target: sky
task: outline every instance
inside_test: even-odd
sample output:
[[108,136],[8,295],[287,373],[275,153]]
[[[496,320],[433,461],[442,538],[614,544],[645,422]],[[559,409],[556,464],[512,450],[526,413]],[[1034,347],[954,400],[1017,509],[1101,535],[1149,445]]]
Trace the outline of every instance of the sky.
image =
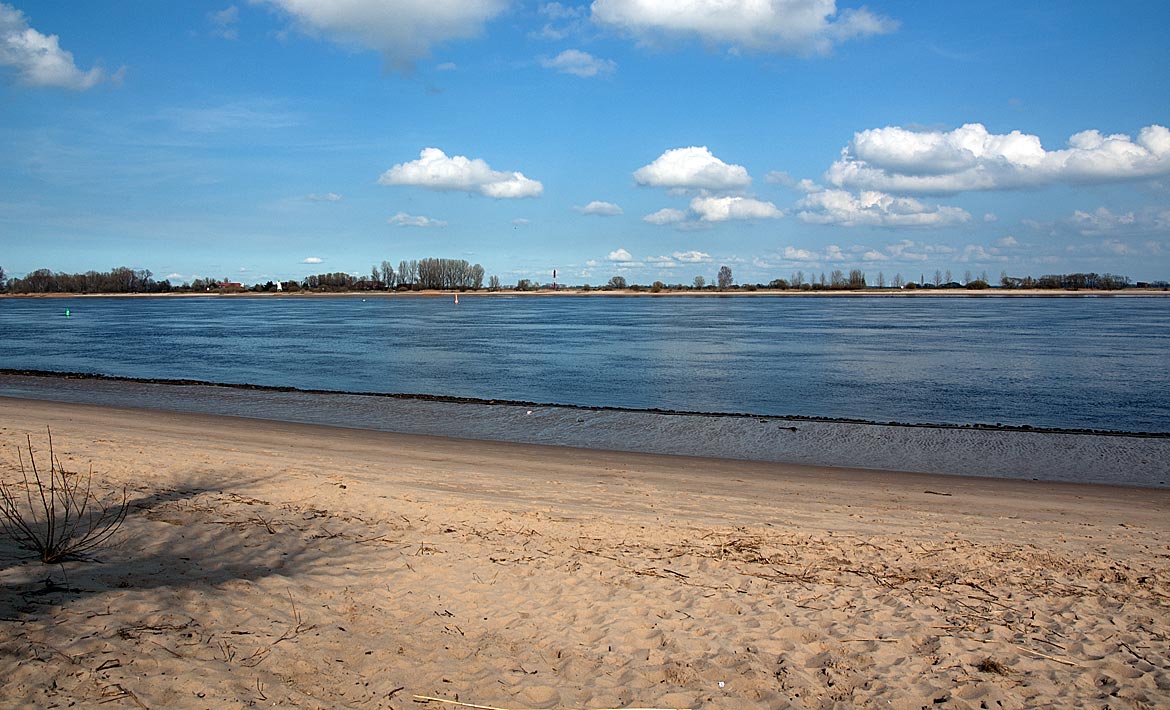
[[505,0],[243,0],[232,2],[121,0],[79,2],[0,0],[0,266],[12,277],[43,267],[71,273],[126,265],[178,283],[208,276],[253,284],[336,271],[367,274],[372,264],[433,256],[477,262],[507,285],[521,278],[598,286],[618,274],[632,283],[709,281],[726,264],[739,284],[861,268],[871,282],[951,270],[954,279],[1094,271],[1145,280],[1170,279],[1170,4],[1163,0],[930,2],[909,0],[596,0],[590,3]]

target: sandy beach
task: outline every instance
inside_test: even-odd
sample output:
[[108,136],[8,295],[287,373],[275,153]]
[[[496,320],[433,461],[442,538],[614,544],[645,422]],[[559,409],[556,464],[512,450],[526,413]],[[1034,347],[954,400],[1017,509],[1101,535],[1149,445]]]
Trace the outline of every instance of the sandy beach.
[[1170,707],[1170,491],[856,470],[470,441],[203,415],[0,398],[0,478],[18,480],[17,451],[29,433],[39,451],[48,425],[64,467],[128,488],[132,507],[115,543],[86,560],[43,566],[5,537],[0,542],[0,704],[6,707],[302,708],[764,708],[895,707],[899,708]]

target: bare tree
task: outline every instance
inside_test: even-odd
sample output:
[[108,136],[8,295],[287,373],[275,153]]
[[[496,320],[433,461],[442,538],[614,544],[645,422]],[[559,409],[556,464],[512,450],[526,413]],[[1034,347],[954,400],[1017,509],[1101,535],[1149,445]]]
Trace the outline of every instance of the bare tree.
[[900,273],[897,273],[892,281],[892,285],[894,288],[901,289],[905,286],[905,282],[903,278]]
[[878,288],[883,290],[886,286],[886,283],[883,271],[879,271],[878,278]]
[[724,290],[730,287],[734,282],[730,267],[723,265],[719,270],[717,276],[717,285],[720,290]]
[[382,280],[386,289],[391,289],[394,287],[396,279],[396,273],[394,267],[389,261],[383,260],[380,266]]
[[937,287],[941,285],[942,281],[942,272],[936,268],[934,275],[934,286]]
[[804,283],[804,272],[801,270],[797,270],[792,276],[791,283],[793,287],[799,289]]
[[488,283],[488,287],[490,291],[497,291],[501,290],[501,285],[499,277],[496,275],[490,275]]
[[702,290],[706,284],[704,277],[700,275],[701,276],[695,276],[693,282],[693,288],[696,290]]
[[831,272],[830,277],[830,288],[837,289],[842,289],[846,288],[847,284],[844,274],[841,270],[837,269]]
[[850,270],[848,286],[851,289],[863,289],[867,286],[864,272],[857,269]]

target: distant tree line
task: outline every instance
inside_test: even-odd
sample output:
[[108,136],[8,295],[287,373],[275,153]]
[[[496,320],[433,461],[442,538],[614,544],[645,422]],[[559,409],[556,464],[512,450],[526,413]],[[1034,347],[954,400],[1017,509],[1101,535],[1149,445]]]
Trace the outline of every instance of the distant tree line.
[[84,273],[72,274],[52,271],[48,269],[39,269],[29,273],[23,278],[4,278],[4,271],[0,267],[0,287],[12,293],[161,293],[171,291],[173,286],[167,280],[155,281],[150,270],[135,270],[124,267],[117,267],[107,272],[89,271]]
[[[396,268],[389,260],[374,265],[368,275],[358,276],[345,272],[320,273],[300,279],[245,286],[225,278],[205,277],[175,285],[168,280],[155,281],[150,270],[118,267],[106,272],[91,271],[75,274],[38,269],[21,278],[9,278],[0,266],[0,292],[21,293],[93,293],[242,292],[306,291],[323,292],[447,290],[480,290],[484,288],[485,268],[460,259],[425,258],[400,261]],[[788,279],[778,278],[765,283],[736,284],[730,267],[723,265],[710,282],[703,276],[696,276],[689,284],[654,281],[649,287],[629,282],[625,276],[617,275],[598,288],[603,290],[660,291],[797,290],[802,291],[884,289],[986,289],[992,287],[985,271],[976,276],[967,270],[961,280],[953,280],[951,271],[935,269],[931,280],[924,271],[917,281],[904,279],[900,273],[888,280],[880,270],[872,283],[861,269],[834,270],[817,274],[796,270]],[[1134,286],[1145,288],[1170,288],[1166,281],[1133,284],[1125,275],[1082,273],[1013,277],[1003,272],[998,287],[1008,289],[1092,290],[1118,290]],[[531,279],[519,279],[514,288],[520,291],[535,291],[550,287]],[[487,282],[487,290],[498,291],[504,288],[498,276],[492,275]],[[594,290],[588,283],[581,290]]]
[[[700,274],[690,284],[668,284],[658,280],[647,286],[628,282],[625,276],[614,276],[600,289],[604,290],[659,291],[724,291],[733,290],[754,291],[763,289],[776,290],[828,291],[879,289],[913,290],[918,289],[956,289],[979,290],[993,288],[986,271],[974,276],[969,269],[960,280],[955,280],[950,270],[936,269],[930,279],[924,271],[918,280],[907,280],[899,273],[889,280],[880,270],[873,281],[860,269],[844,270],[806,274],[803,270],[797,270],[788,278],[778,278],[765,283],[736,284],[729,267],[722,265],[712,283]],[[1109,274],[1083,273],[1048,275],[1038,277],[1009,277],[1005,272],[1000,278],[999,287],[1012,289],[1117,290],[1135,286],[1143,288],[1170,288],[1170,283],[1162,281],[1132,283],[1127,276]],[[583,290],[592,290],[587,284]]]
[[[0,292],[23,293],[144,293],[230,291],[322,291],[333,292],[356,291],[442,289],[453,290],[478,290],[484,287],[485,269],[479,264],[471,264],[465,260],[427,258],[419,260],[401,261],[396,269],[386,260],[374,266],[369,276],[356,276],[343,272],[324,273],[308,276],[299,281],[268,282],[247,287],[228,278],[200,277],[176,286],[169,280],[156,281],[151,271],[118,267],[106,272],[92,271],[74,274],[43,269],[31,272],[22,278],[9,278],[0,266]],[[491,287],[498,291],[500,286],[498,277],[492,276]]]

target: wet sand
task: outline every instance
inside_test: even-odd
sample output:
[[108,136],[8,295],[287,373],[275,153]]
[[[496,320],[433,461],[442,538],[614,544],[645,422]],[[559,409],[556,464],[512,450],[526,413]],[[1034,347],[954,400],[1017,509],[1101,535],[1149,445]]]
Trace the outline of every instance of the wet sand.
[[1170,491],[872,471],[450,439],[228,417],[0,399],[0,477],[16,478],[16,448],[29,433],[40,451],[49,425],[62,463],[129,490],[132,508],[116,544],[88,560],[43,567],[6,538],[0,540],[0,673],[6,705],[146,707],[459,707],[416,701],[429,697],[502,708],[1143,707],[1170,707]]

